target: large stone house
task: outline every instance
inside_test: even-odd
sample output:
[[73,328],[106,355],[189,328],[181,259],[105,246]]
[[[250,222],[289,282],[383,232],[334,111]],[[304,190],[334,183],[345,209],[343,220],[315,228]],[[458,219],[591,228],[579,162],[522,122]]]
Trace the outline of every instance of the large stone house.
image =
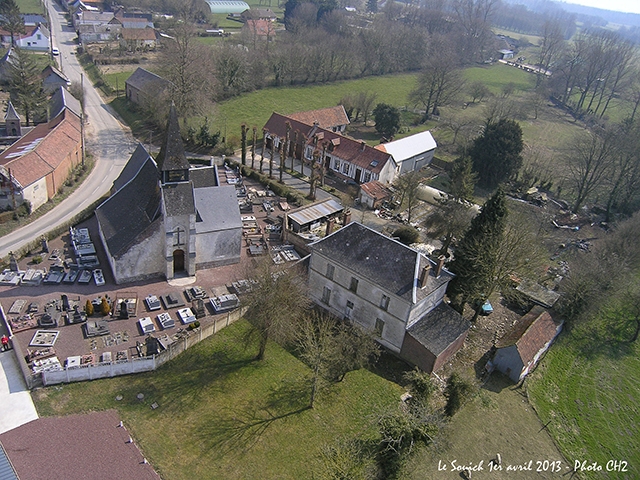
[[[75,108],[70,108],[67,103],[70,97],[60,86],[52,98],[50,109],[50,121],[36,126],[0,154],[0,208],[16,208],[27,200],[30,204],[34,211],[55,196],[76,166],[82,161],[82,145],[80,117]],[[11,132],[21,133],[21,122],[16,112],[12,108],[7,111],[6,122]]]
[[235,186],[220,186],[216,166],[191,167],[186,157],[180,134],[175,107],[171,106],[165,140],[156,162],[140,144],[114,184],[115,192],[96,209],[99,231],[116,284],[163,276],[168,279],[183,275],[195,276],[197,269],[237,263],[240,259],[242,236],[242,227]]
[[443,262],[435,263],[419,252],[358,223],[352,223],[318,241],[310,244],[309,285],[310,296],[314,302],[338,317],[346,319],[373,333],[378,342],[400,357],[428,372],[436,371],[462,347],[470,326],[464,318],[443,301],[447,285],[454,275],[443,268]]

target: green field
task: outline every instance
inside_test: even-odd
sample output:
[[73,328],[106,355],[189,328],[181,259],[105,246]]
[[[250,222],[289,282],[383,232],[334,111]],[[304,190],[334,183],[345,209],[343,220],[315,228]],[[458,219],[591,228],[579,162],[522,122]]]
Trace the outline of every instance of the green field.
[[[569,462],[585,461],[589,464],[596,462],[604,468],[602,472],[581,474],[583,478],[604,479],[640,479],[640,411],[637,406],[640,390],[640,343],[632,344],[614,339],[603,329],[597,332],[581,325],[562,335],[529,380],[528,390],[531,400],[543,423],[549,422],[548,428]],[[607,462],[621,460],[628,462],[628,471],[616,473],[606,472]],[[601,315],[616,315],[615,311],[608,311]]]
[[42,4],[40,0],[14,0],[20,9],[21,13],[35,13],[42,14],[44,11]]
[[[153,373],[39,389],[33,395],[40,415],[48,416],[116,408],[141,449],[164,479],[297,479],[308,478],[318,468],[320,448],[342,437],[366,440],[376,437],[372,423],[373,415],[381,408],[397,403],[402,390],[399,386],[365,370],[351,372],[345,379],[319,398],[314,409],[307,409],[309,386],[306,380],[309,369],[285,350],[271,342],[263,362],[253,361],[257,346],[245,347],[244,334],[249,325],[240,321],[190,349]],[[144,393],[144,402],[136,398],[138,393]],[[122,395],[122,401],[116,401],[116,395]],[[156,401],[159,408],[149,408]]]
[[497,63],[489,66],[477,67],[468,68],[464,70],[464,78],[469,83],[479,81],[485,84],[494,95],[499,95],[503,87],[509,84],[514,84],[515,90],[525,92],[533,89],[535,85],[535,76],[524,71],[501,63]]

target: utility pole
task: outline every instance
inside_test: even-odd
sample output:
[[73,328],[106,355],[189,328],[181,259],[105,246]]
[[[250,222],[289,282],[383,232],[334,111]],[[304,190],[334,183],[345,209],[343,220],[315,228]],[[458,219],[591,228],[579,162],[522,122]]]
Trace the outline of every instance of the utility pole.
[[81,137],[82,147],[81,145],[82,151],[82,166],[84,170],[86,158],[85,143],[85,104],[86,100],[84,88],[84,75],[85,74],[81,73]]

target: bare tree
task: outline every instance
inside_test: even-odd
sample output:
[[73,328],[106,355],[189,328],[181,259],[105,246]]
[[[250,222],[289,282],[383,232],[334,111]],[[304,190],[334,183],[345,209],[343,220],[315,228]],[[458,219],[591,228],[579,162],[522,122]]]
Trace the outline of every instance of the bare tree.
[[206,110],[211,101],[212,95],[212,81],[209,73],[211,63],[209,49],[204,45],[196,41],[195,37],[196,33],[193,25],[187,22],[182,22],[177,24],[175,31],[173,32],[174,40],[168,41],[161,54],[161,63],[164,77],[172,83],[172,98],[176,105],[177,110],[185,123],[188,115],[198,115]]
[[276,270],[268,255],[259,264],[252,277],[255,282],[244,303],[248,308],[246,316],[252,326],[250,336],[257,335],[259,344],[256,360],[264,359],[267,344],[270,339],[282,342],[291,341],[297,328],[295,323],[309,306],[309,302],[303,277],[294,269],[284,269]]
[[413,209],[414,209],[418,202],[418,194],[421,183],[423,179],[423,175],[417,171],[409,171],[396,178],[393,184],[396,189],[401,193],[401,208],[406,205],[407,213],[407,220],[410,224]]
[[601,132],[585,132],[574,137],[567,157],[570,180],[573,184],[574,200],[572,211],[577,212],[594,191],[602,185],[610,168],[610,161],[614,152],[615,144],[614,136],[610,130]]
[[[561,24],[558,19],[548,19],[543,25],[540,45],[540,49],[537,61],[537,65],[546,73],[558,59],[564,47],[564,36]],[[545,77],[546,79],[546,74],[537,75],[536,84],[538,86]]]

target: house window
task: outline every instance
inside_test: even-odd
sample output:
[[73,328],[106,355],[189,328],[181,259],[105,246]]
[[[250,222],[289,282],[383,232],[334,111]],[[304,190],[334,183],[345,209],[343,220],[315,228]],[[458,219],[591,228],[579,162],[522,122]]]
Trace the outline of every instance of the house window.
[[344,174],[348,174],[349,172],[349,163],[347,163],[345,162],[342,166],[342,173]]
[[378,337],[382,337],[382,335],[384,328],[385,323],[382,319],[378,318],[376,318],[374,330],[374,334]]
[[340,171],[340,161],[337,159],[335,159],[334,162],[334,170]]
[[355,293],[357,293],[358,284],[359,282],[357,278],[353,277],[351,277],[350,290]]
[[364,176],[364,181],[365,183],[371,181],[371,173],[367,171],[365,171]]
[[380,308],[386,311],[387,310],[389,305],[390,297],[386,296],[387,295],[382,295],[382,298],[380,304]]
[[327,287],[324,287],[322,296],[321,301],[326,304],[329,304],[330,301],[331,291],[332,290]]
[[36,37],[37,35],[37,40],[41,40],[42,38],[41,34],[37,34]]
[[335,271],[335,267],[331,264],[327,264],[326,275],[326,277],[332,280],[333,280],[334,273]]

